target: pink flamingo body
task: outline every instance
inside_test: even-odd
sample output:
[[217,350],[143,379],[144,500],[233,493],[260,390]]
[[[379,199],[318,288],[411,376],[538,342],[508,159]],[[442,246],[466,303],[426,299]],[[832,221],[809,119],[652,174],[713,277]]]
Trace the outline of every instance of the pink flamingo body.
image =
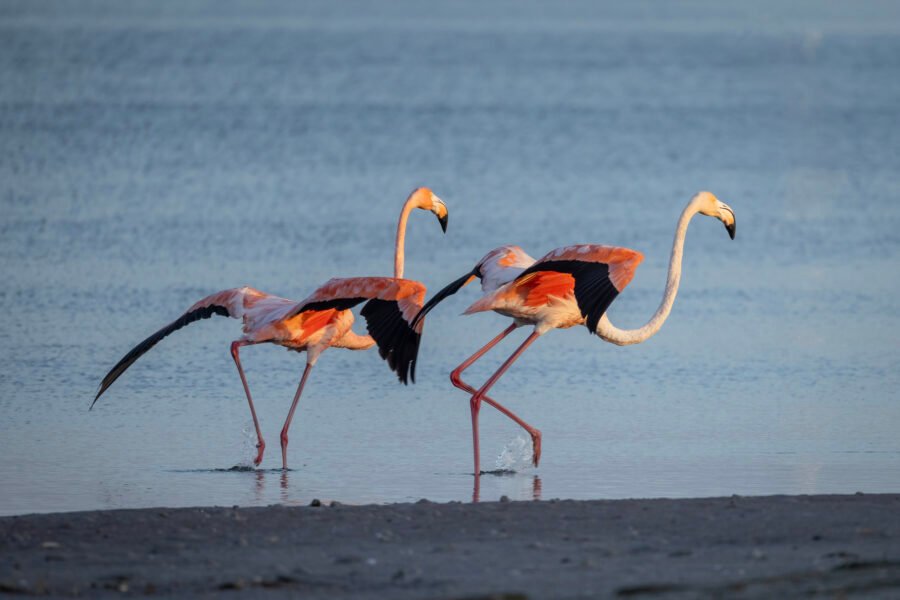
[[[126,354],[105,376],[91,407],[122,373],[163,338],[192,322],[218,315],[241,319],[243,323],[243,336],[231,344],[231,352],[248,401],[258,440],[255,464],[259,465],[263,459],[265,444],[247,381],[240,360],[239,349],[244,346],[270,343],[306,353],[306,365],[281,433],[282,465],[287,468],[288,430],[310,371],[323,351],[331,347],[353,350],[365,350],[377,344],[381,355],[402,382],[415,381],[415,361],[422,329],[421,322],[411,323],[424,303],[425,287],[420,283],[402,278],[403,262],[403,241],[408,214],[414,208],[428,209],[435,213],[445,230],[447,221],[447,207],[428,188],[420,188],[411,194],[404,206],[395,251],[395,277],[361,277],[330,280],[302,302],[267,294],[250,287],[229,289],[211,295],[197,302],[178,319],[154,333]],[[359,335],[352,330],[354,315],[350,308],[365,302],[361,312],[366,321],[369,335]]]
[[[453,385],[471,394],[470,405],[472,423],[475,476],[480,474],[478,417],[482,400],[492,405],[525,429],[531,435],[533,447],[532,463],[537,467],[541,454],[541,432],[486,395],[488,391],[535,340],[552,329],[564,329],[583,324],[603,340],[619,345],[639,343],[655,334],[668,315],[677,292],[684,236],[691,217],[697,213],[720,218],[733,240],[735,231],[734,211],[709,192],[702,192],[694,196],[683,212],[677,227],[665,297],[656,314],[645,327],[632,331],[621,330],[610,324],[605,314],[608,307],[630,282],[643,258],[641,253],[627,248],[588,244],[568,246],[553,250],[540,259],[528,264],[529,257],[516,246],[503,246],[488,253],[471,272],[448,285],[424,305],[414,324],[445,298],[455,293],[476,277],[480,277],[485,294],[466,310],[465,314],[493,311],[513,319],[513,323],[451,372],[450,378]],[[487,381],[477,389],[461,380],[461,373],[517,328],[530,324],[535,329]]]

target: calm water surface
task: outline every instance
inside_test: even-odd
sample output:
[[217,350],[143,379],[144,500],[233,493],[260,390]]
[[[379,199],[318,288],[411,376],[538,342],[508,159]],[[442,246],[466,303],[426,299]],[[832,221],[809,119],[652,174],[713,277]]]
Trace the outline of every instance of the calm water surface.
[[[446,237],[428,213],[412,216],[408,240],[407,275],[438,289],[500,243],[518,243],[536,257],[559,245],[582,242],[623,245],[643,251],[647,259],[609,314],[620,327],[640,326],[654,311],[662,292],[674,221],[693,191],[711,189],[737,210],[738,238],[732,243],[719,223],[698,217],[688,235],[682,290],[665,329],[645,345],[617,349],[578,329],[547,334],[516,364],[491,394],[544,431],[544,457],[540,469],[523,467],[516,426],[487,407],[481,412],[484,468],[508,447],[515,473],[482,478],[481,498],[600,498],[842,492],[900,492],[900,15],[893,3],[772,3],[765,9],[708,3],[553,6],[520,2],[348,4],[243,3],[4,3],[0,2],[0,321],[0,514],[163,505],[307,503],[313,498],[358,502],[469,500],[472,488],[468,401],[446,379],[450,370],[508,323],[495,314],[457,317],[477,295],[468,288],[429,317],[415,386],[401,387],[374,352],[328,351],[314,370],[292,429],[289,473],[279,472],[278,434],[305,359],[276,347],[248,348],[242,355],[270,449],[261,470],[228,470],[249,463],[254,451],[249,412],[227,349],[240,324],[224,319],[205,321],[173,335],[141,360],[88,412],[100,378],[128,349],[209,292],[245,284],[299,300],[331,276],[389,275],[396,213],[410,188],[426,183],[447,201],[452,216]],[[472,382],[482,382],[526,334],[521,331],[468,373]]]

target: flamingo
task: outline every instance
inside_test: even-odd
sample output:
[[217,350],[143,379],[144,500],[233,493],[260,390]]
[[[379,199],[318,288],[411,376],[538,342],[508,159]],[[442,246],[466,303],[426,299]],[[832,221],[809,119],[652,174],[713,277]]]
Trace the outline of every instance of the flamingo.
[[[710,192],[702,191],[693,196],[678,218],[670,259],[666,286],[663,298],[656,312],[644,326],[633,330],[618,329],[609,320],[605,311],[630,282],[643,258],[641,253],[627,248],[587,244],[559,247],[535,261],[517,246],[504,246],[491,251],[470,271],[444,288],[425,304],[413,322],[413,327],[442,300],[458,291],[477,277],[481,279],[484,295],[467,309],[464,314],[491,311],[513,318],[513,323],[451,372],[450,379],[454,386],[472,394],[470,401],[475,475],[480,473],[478,418],[482,400],[496,408],[530,433],[533,445],[532,462],[537,467],[541,453],[541,433],[505,407],[487,396],[488,391],[536,339],[552,329],[563,329],[582,324],[603,340],[621,346],[636,344],[645,341],[657,333],[669,315],[679,287],[685,235],[691,219],[697,214],[713,217],[722,221],[731,239],[735,237],[736,228],[734,211]],[[489,379],[477,390],[460,379],[463,372],[517,328],[531,324],[534,330]]]
[[[152,334],[126,354],[105,376],[91,405],[139,358],[165,337],[195,321],[219,315],[243,319],[243,336],[230,344],[230,350],[248,401],[257,437],[258,452],[253,464],[260,465],[266,447],[239,354],[240,347],[265,343],[277,344],[290,350],[306,352],[306,365],[281,432],[282,466],[287,469],[288,430],[307,379],[320,354],[329,347],[364,350],[377,344],[381,356],[404,384],[415,380],[415,361],[422,328],[421,320],[413,326],[412,321],[423,305],[426,288],[423,284],[403,278],[405,230],[410,213],[415,209],[429,210],[437,216],[442,229],[446,233],[448,210],[443,201],[428,188],[418,188],[409,195],[401,211],[395,243],[395,277],[359,277],[329,280],[301,302],[268,294],[250,287],[229,289],[207,296],[193,305],[179,318]],[[358,335],[351,329],[355,317],[349,309],[366,301],[361,311],[370,335]]]

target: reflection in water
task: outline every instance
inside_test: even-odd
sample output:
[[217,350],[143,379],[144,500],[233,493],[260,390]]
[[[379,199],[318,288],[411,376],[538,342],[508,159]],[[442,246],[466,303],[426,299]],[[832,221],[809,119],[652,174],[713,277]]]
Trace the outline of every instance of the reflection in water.
[[279,497],[281,502],[285,504],[289,503],[290,499],[290,483],[289,476],[290,470],[278,469],[267,470],[265,469],[253,469],[254,477],[254,497],[256,505],[260,505],[265,503],[266,495],[266,480],[268,473],[273,473],[277,472],[279,475],[279,482],[280,492]]
[[289,488],[289,471],[285,468],[280,475],[281,499],[282,503],[288,504],[289,496],[288,490]]
[[255,496],[257,504],[261,503],[264,497],[265,487],[265,475],[264,471],[260,470],[255,470]]
[[[291,477],[292,469],[272,468],[274,469],[254,469],[254,505],[261,505],[270,504],[276,502],[286,505],[306,505],[313,498],[304,496],[302,492],[309,494],[316,492],[308,488],[308,481],[304,479],[306,474],[300,472],[296,475],[300,480],[295,480],[295,484],[299,482],[300,486],[292,490],[291,483]],[[267,491],[267,478],[278,476],[278,486]]]
[[[476,503],[480,502],[481,486],[481,476],[507,477],[511,476],[519,479],[519,475],[514,472],[506,471],[495,471],[493,472],[482,472],[481,474],[473,476],[473,483],[472,502]],[[531,482],[531,490],[530,497],[534,500],[541,500],[542,486],[541,478],[537,475],[533,475]],[[516,494],[514,499],[525,499],[524,494]]]

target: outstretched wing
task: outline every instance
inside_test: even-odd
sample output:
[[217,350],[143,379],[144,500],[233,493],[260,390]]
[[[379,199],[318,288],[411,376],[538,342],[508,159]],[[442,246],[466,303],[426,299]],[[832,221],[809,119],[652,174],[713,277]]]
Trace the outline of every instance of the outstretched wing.
[[480,278],[483,292],[491,292],[512,281],[536,261],[518,246],[512,245],[504,245],[490,251],[480,260],[472,270],[443,288],[430,299],[416,316],[413,323],[418,325],[430,311],[446,298],[456,293],[475,278]]
[[131,365],[163,339],[174,332],[196,321],[209,318],[214,315],[227,316],[237,318],[243,317],[245,295],[265,296],[260,292],[248,287],[225,290],[206,297],[196,303],[180,317],[154,333],[145,339],[126,354],[106,375],[103,379],[91,405],[91,409],[99,398]]
[[331,308],[345,310],[366,301],[361,313],[366,320],[368,331],[378,346],[380,355],[403,383],[415,382],[415,366],[422,328],[422,323],[413,324],[414,318],[422,307],[425,295],[425,286],[412,280],[384,277],[335,278],[330,280],[292,310],[285,318],[290,318],[305,311],[319,311]]
[[581,313],[590,332],[595,333],[598,322],[614,299],[630,283],[637,267],[643,259],[643,255],[639,252],[625,248],[596,245],[575,245],[559,248],[550,252],[521,273],[515,280],[515,286],[527,288],[528,302],[532,304],[543,303],[549,296],[562,297],[570,290],[574,295]]

